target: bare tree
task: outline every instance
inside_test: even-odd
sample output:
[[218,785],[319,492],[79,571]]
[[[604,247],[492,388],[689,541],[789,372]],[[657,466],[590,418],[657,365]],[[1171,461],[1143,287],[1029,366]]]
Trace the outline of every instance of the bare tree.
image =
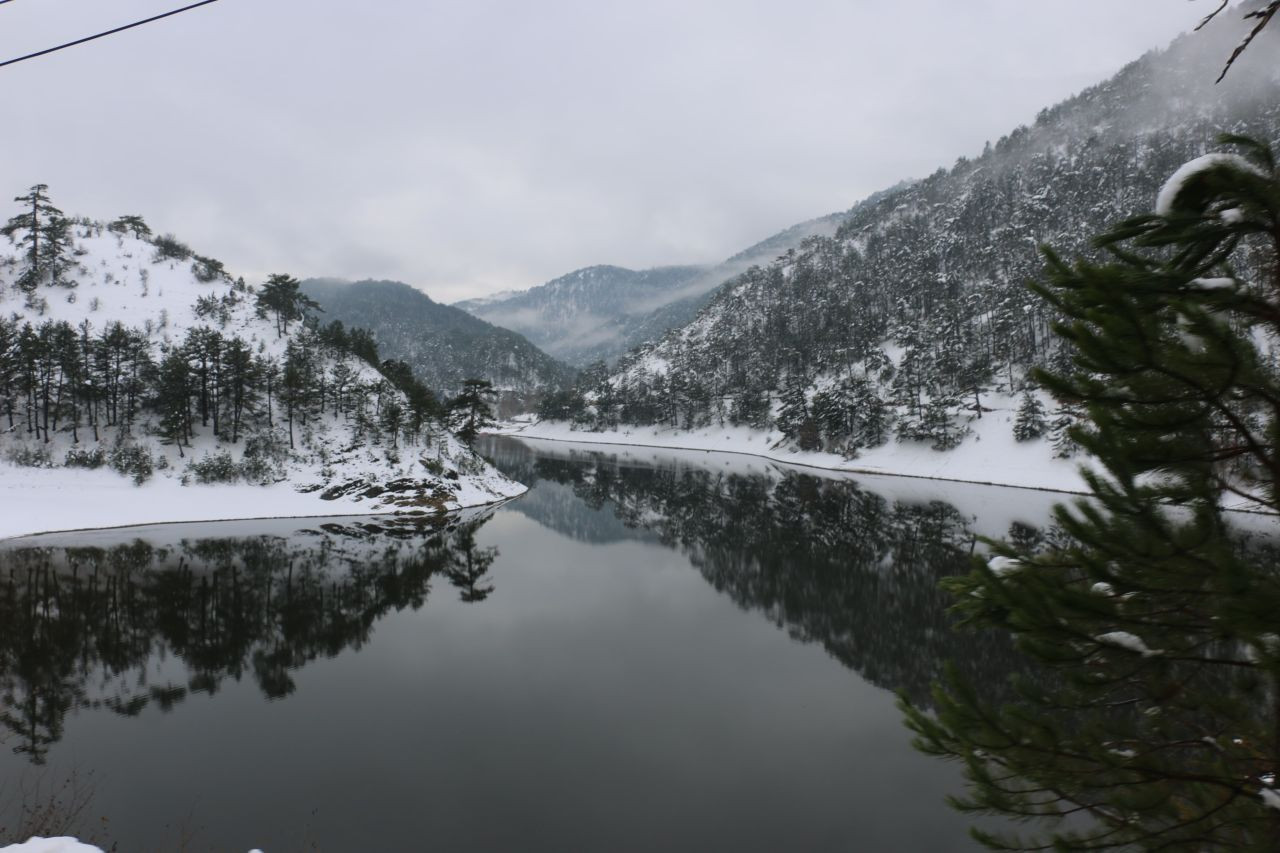
[[[1225,77],[1238,57],[1246,50],[1253,41],[1280,11],[1280,0],[1268,0],[1265,4],[1245,13],[1243,17],[1245,21],[1254,20],[1258,21],[1238,46],[1233,50],[1216,82],[1221,82]],[[1231,0],[1220,0],[1220,4],[1217,9],[1207,15],[1196,28],[1197,32],[1225,11]]]

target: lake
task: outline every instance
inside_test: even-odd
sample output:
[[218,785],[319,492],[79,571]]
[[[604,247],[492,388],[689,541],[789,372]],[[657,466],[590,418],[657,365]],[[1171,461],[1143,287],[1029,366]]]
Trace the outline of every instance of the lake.
[[948,662],[995,694],[1019,660],[1000,636],[952,632],[938,579],[968,569],[980,535],[1036,538],[1056,496],[1032,491],[810,472],[741,456],[486,438],[478,448],[501,469],[532,487],[528,494],[495,509],[428,521],[363,517],[188,524],[43,536],[5,543],[0,561],[0,839],[23,832],[23,808],[78,811],[80,836],[134,850],[736,850],[948,851],[974,849],[943,797],[961,790],[958,768],[914,753],[895,703],[895,690],[922,702]]

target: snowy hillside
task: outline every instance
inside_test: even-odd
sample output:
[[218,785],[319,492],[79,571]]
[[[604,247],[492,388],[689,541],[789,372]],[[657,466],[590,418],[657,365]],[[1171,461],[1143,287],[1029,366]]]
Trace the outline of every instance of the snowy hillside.
[[349,282],[330,279],[310,279],[302,282],[302,291],[319,303],[327,321],[334,320],[371,330],[383,356],[404,360],[422,382],[442,395],[455,395],[467,378],[489,380],[504,398],[524,399],[570,383],[574,370],[543,352],[515,331],[495,326],[456,307],[436,303],[423,292],[402,282],[386,281]]
[[229,277],[218,262],[198,255],[170,236],[154,237],[136,216],[107,223],[64,219],[45,197],[19,205],[0,250],[0,453],[7,508],[0,535],[111,524],[261,516],[349,514],[353,512],[436,512],[495,501],[524,491],[489,467],[431,418],[430,399],[405,376],[384,375],[366,337],[304,321],[308,306],[297,298],[296,282],[282,276],[256,288]]
[[[1236,23],[1220,21],[1124,68],[1117,76],[1041,113],[1032,126],[1019,127],[972,159],[966,158],[918,182],[892,189],[855,208],[833,236],[811,238],[765,267],[753,268],[720,289],[691,323],[625,355],[614,370],[586,372],[575,393],[548,400],[540,414],[587,430],[626,431],[637,426],[712,435],[725,425],[777,436],[778,449],[832,454],[876,470],[958,467],[940,460],[979,441],[989,447],[992,410],[1008,421],[1006,435],[1046,459],[1073,456],[1066,430],[1081,413],[1038,392],[1027,379],[1032,368],[1060,366],[1070,355],[1051,329],[1056,319],[1050,306],[1025,287],[1044,273],[1043,244],[1068,257],[1094,254],[1091,240],[1110,225],[1153,209],[1162,186],[1182,164],[1216,149],[1215,137],[1225,131],[1280,144],[1280,32],[1264,32],[1228,79],[1216,86],[1217,65],[1240,39]],[[1247,245],[1232,260],[1242,279],[1252,280],[1259,264]],[[939,458],[936,466],[919,461],[920,453]]]
[[620,355],[635,346],[660,339],[667,331],[687,324],[707,302],[716,288],[755,265],[764,264],[813,236],[831,236],[849,214],[837,213],[800,223],[750,247],[719,264],[706,266],[667,266],[637,271],[616,266],[602,265],[583,268],[526,291],[466,300],[456,306],[492,323],[520,332],[544,350],[575,366],[584,367],[600,360],[612,363]]

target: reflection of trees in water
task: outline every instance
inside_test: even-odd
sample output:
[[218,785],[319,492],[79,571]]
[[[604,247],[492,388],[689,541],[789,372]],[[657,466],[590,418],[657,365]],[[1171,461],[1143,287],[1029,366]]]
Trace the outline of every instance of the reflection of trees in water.
[[443,567],[443,572],[453,585],[460,590],[460,600],[469,603],[484,601],[494,590],[494,585],[488,580],[487,572],[499,553],[497,547],[477,548],[474,539],[475,527],[471,526],[459,531],[457,535],[457,547],[449,552],[448,561]]
[[[215,693],[224,680],[251,676],[266,696],[279,699],[295,690],[292,672],[310,661],[364,645],[378,620],[391,611],[420,608],[426,601],[432,577],[439,573],[460,589],[463,600],[481,601],[494,590],[484,577],[497,549],[476,547],[475,532],[486,519],[461,524],[449,519],[425,519],[411,523],[324,524],[289,537],[267,536],[189,540],[161,548],[141,540],[111,547],[23,547],[0,552],[0,724],[11,733],[15,749],[38,764],[61,735],[65,715],[74,708],[99,707],[132,717],[151,704],[167,710],[192,693]],[[156,679],[156,664],[171,674]]]
[[[655,541],[657,537],[635,528],[629,528],[611,511],[598,503],[587,507],[571,485],[577,461],[542,458],[527,445],[512,439],[483,436],[477,443],[477,450],[504,473],[531,488],[524,496],[508,505],[510,509],[576,541],[594,544],[640,539]],[[531,487],[536,483],[541,483],[537,489]]]
[[[760,611],[798,640],[819,643],[837,659],[877,685],[906,691],[914,700],[927,703],[930,687],[950,660],[975,683],[989,685],[995,694],[1019,661],[1006,638],[987,632],[954,631],[948,609],[954,600],[938,586],[942,577],[969,572],[977,540],[966,517],[950,504],[892,502],[851,482],[788,472],[772,476],[725,473],[689,465],[630,465],[607,453],[574,452],[571,459],[541,457],[528,447],[509,440],[482,448],[504,473],[518,473],[526,484],[545,479],[568,485],[591,508],[607,507],[629,527],[653,531],[664,544],[684,550],[710,584],[744,609]],[[1019,524],[1016,535],[1036,537],[1037,530]]]

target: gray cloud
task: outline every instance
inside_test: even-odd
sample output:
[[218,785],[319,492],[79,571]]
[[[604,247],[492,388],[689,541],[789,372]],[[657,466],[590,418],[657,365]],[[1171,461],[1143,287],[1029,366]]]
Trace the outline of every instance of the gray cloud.
[[[631,266],[715,262],[793,223],[847,207],[870,192],[954,161],[1194,24],[1207,5],[1159,0],[916,0],[910,3],[863,0],[656,0],[646,3],[493,0],[351,3],[323,0],[226,0],[176,18],[0,71],[6,110],[0,193],[46,181],[63,209],[100,218],[135,211],[252,279],[269,272],[407,280],[442,302],[532,285],[594,262]],[[0,7],[0,57],[6,58],[181,5],[163,0],[20,0]]]

